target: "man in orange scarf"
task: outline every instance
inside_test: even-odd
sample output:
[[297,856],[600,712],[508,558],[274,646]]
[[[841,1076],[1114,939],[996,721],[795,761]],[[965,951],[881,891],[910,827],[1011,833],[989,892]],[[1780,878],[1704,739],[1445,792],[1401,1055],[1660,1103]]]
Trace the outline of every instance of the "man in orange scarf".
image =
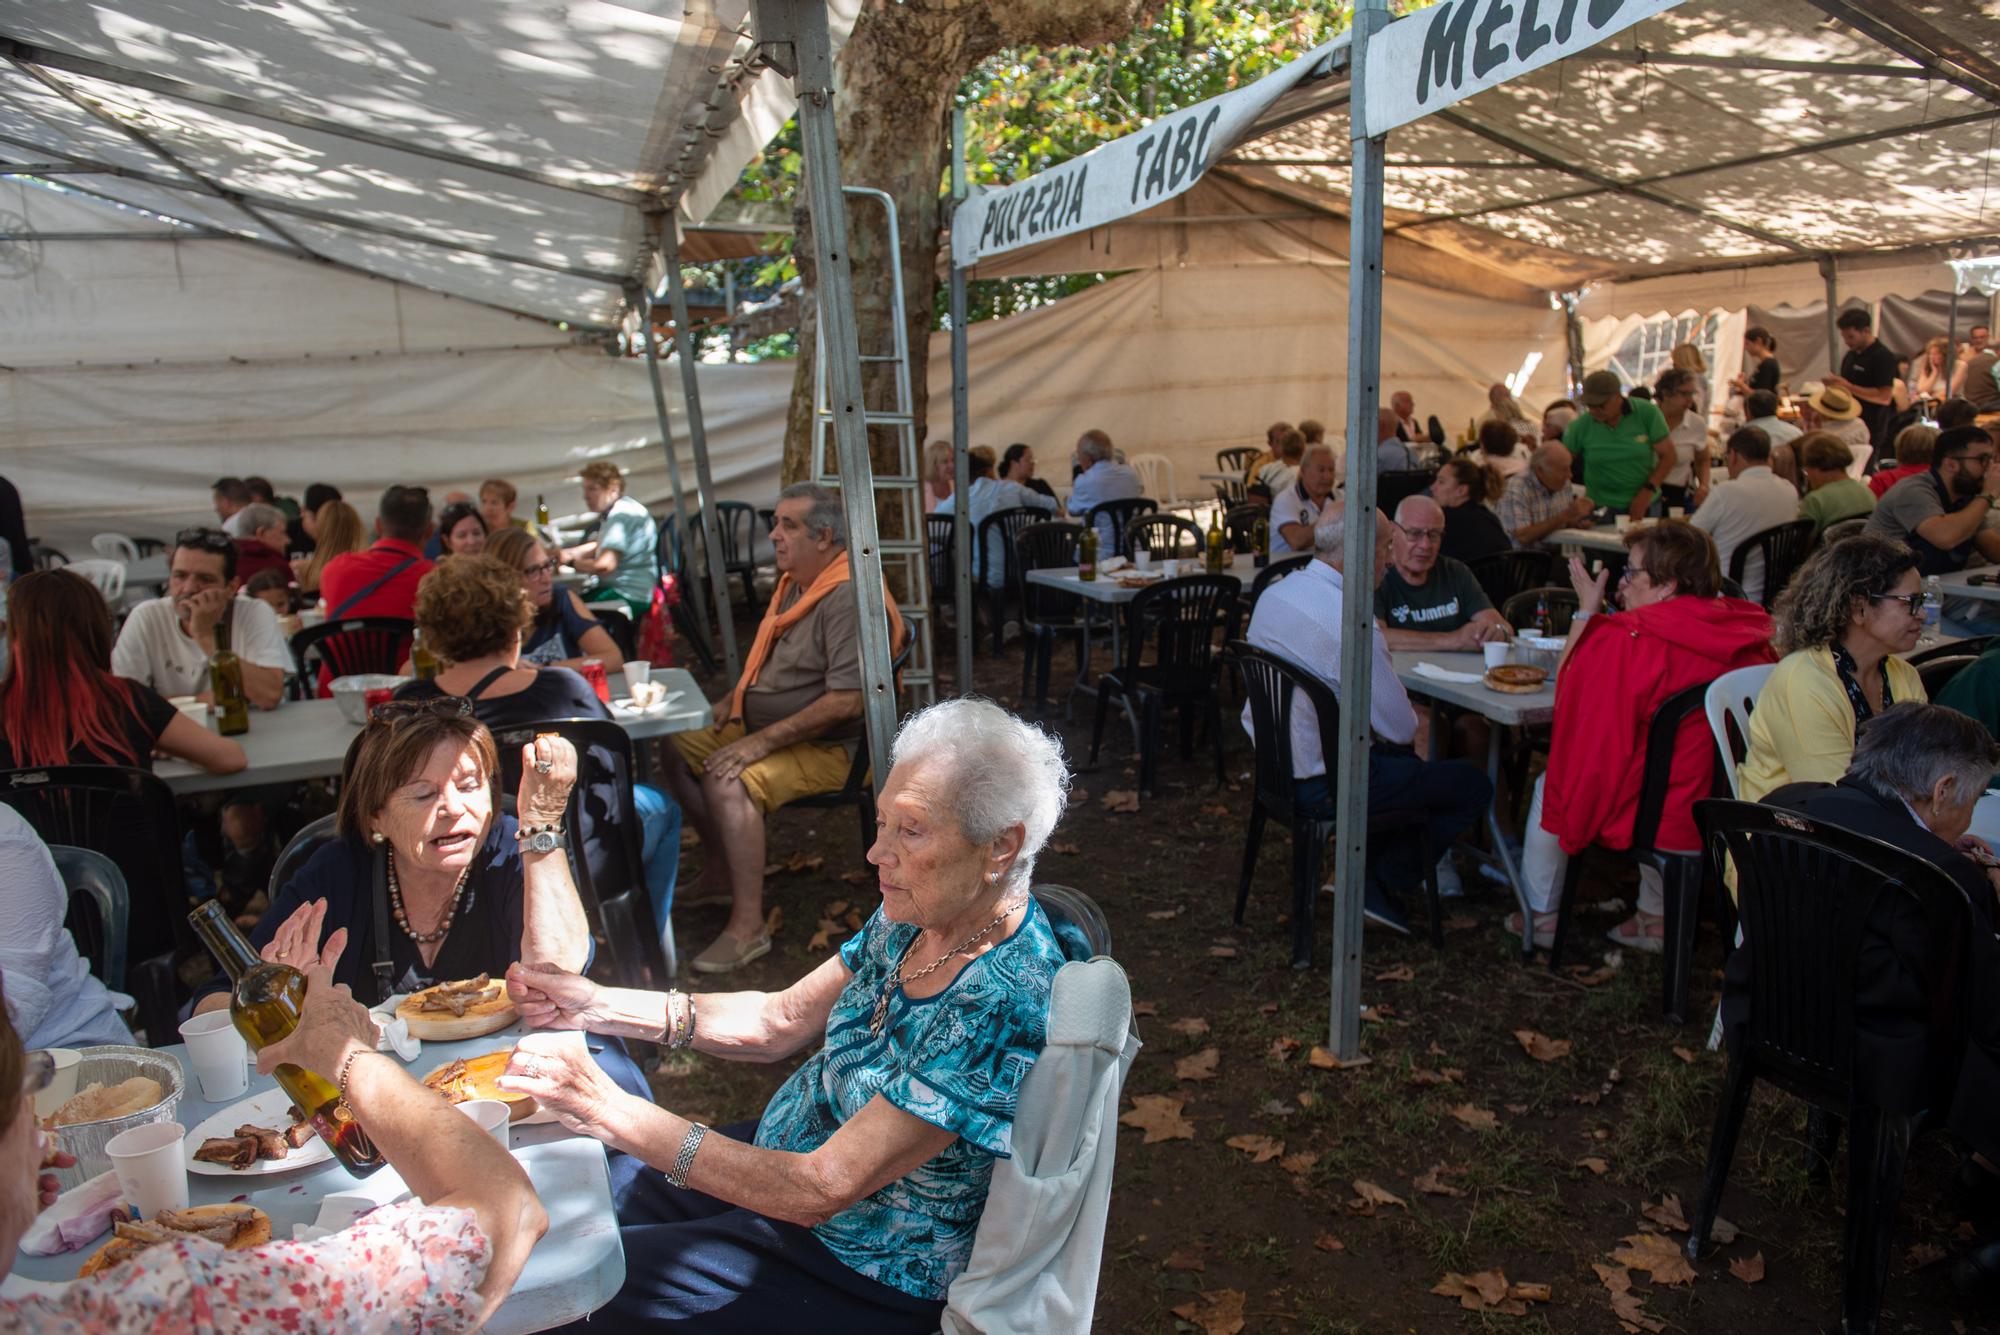
[[[671,736],[687,767],[668,765],[670,787],[702,837],[704,871],[682,904],[728,904],[731,916],[721,936],[690,963],[697,972],[727,973],[770,952],[762,901],[766,815],[799,797],[842,789],[851,765],[850,745],[862,738],[863,702],[856,601],[852,595],[844,516],[838,491],[813,484],[796,484],[781,491],[771,538],[780,579],[732,693],[714,703],[715,726]],[[888,602],[892,648],[900,650],[906,634],[892,598]]]

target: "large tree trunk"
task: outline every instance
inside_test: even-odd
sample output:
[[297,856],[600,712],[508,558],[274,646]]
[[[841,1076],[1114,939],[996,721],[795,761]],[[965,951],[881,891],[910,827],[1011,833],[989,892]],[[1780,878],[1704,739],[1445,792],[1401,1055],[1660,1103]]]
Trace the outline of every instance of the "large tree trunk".
[[[838,58],[836,108],[843,185],[883,189],[897,202],[905,298],[902,311],[895,310],[879,208],[850,207],[849,249],[855,277],[856,315],[862,353],[891,353],[893,320],[902,319],[909,345],[912,401],[919,455],[927,433],[927,352],[939,282],[941,194],[949,164],[949,117],[954,95],[965,75],[983,58],[1009,45],[1096,44],[1126,34],[1160,0],[1013,0],[996,5],[983,0],[868,0]],[[816,290],[810,211],[820,205],[801,191],[794,248],[802,285],[800,340],[781,475],[787,484],[813,474],[813,389],[817,341]],[[888,368],[868,367],[864,382],[871,411],[891,408],[894,384]],[[879,428],[871,432],[871,450],[877,475],[898,470],[895,433]]]

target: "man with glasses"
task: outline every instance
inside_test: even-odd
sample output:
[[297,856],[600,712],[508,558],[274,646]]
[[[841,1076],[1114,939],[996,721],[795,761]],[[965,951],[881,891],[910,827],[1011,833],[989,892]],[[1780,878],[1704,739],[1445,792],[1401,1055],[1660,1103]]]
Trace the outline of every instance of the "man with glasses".
[[257,709],[275,709],[282,698],[285,676],[292,666],[289,650],[273,608],[262,600],[240,596],[237,543],[223,531],[211,528],[193,528],[176,535],[167,594],[138,605],[128,616],[113,648],[112,669],[116,675],[145,684],[163,696],[209,696],[208,664],[216,649],[216,627],[228,618],[230,650],[241,660],[245,694]]
[[[1942,431],[1935,445],[1930,469],[1897,483],[1881,497],[1865,532],[1907,544],[1917,554],[1920,574],[1927,576],[1957,572],[1971,565],[2000,561],[2000,533],[1985,526],[1996,500],[1991,466],[1996,444],[1985,428],[1967,425]],[[1967,633],[2000,633],[2000,611],[1991,603],[1957,597],[1946,599],[1944,618]]]
[[[1791,483],[1777,476],[1770,466],[1771,442],[1758,428],[1742,427],[1729,437],[1725,462],[1730,479],[1715,486],[1708,497],[1691,518],[1691,523],[1707,532],[1714,541],[1720,569],[1727,574],[1736,549],[1755,535],[1799,518],[1799,495]],[[1764,602],[1764,564],[1762,554],[1753,552],[1745,563],[1743,579],[1744,595],[1751,602]]]
[[1493,607],[1470,569],[1462,562],[1439,555],[1445,519],[1442,509],[1428,496],[1416,495],[1405,498],[1397,508],[1392,532],[1390,564],[1375,592],[1374,610],[1391,651],[1478,651],[1484,643],[1511,640],[1513,631]]

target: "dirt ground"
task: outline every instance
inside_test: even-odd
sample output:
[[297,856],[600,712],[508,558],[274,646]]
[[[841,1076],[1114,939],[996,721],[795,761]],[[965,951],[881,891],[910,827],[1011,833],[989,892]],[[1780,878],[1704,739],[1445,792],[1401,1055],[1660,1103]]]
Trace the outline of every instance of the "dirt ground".
[[[1217,791],[1206,751],[1183,763],[1167,743],[1159,790],[1132,811],[1107,811],[1107,794],[1137,787],[1129,731],[1110,728],[1101,764],[1087,769],[1089,704],[1064,721],[1059,690],[1049,717],[1078,769],[1075,798],[1036,877],[1082,889],[1103,907],[1141,1014],[1142,1051],[1126,1083],[1115,1183],[1097,1307],[1097,1329],[1114,1332],[1612,1331],[1813,1332],[1837,1320],[1845,1157],[1837,1158],[1831,1186],[1807,1181],[1803,1105],[1764,1088],[1749,1116],[1720,1212],[1740,1233],[1689,1270],[1676,1259],[1698,1196],[1724,1061],[1705,1047],[1721,955],[1714,928],[1705,923],[1695,982],[1698,1020],[1677,1028],[1660,1016],[1658,961],[1602,942],[1616,917],[1587,902],[1576,924],[1576,966],[1562,975],[1524,965],[1499,923],[1513,905],[1503,888],[1467,869],[1467,898],[1448,902],[1446,947],[1367,933],[1363,1066],[1327,1070],[1329,896],[1320,897],[1316,967],[1289,968],[1287,834],[1267,834],[1243,928],[1230,922],[1248,803],[1248,742],[1228,726],[1229,787]],[[773,952],[729,985],[777,989],[809,970],[847,933],[840,920],[876,904],[851,812],[791,811],[773,818],[766,906],[781,913]],[[1943,1198],[1956,1151],[1943,1135],[1918,1141],[1897,1225],[1884,1331],[2000,1330],[1995,1312],[1966,1306],[1949,1284],[1950,1265],[1972,1235]],[[790,1069],[699,1060],[675,1063],[656,1077],[662,1103],[711,1123],[753,1118]],[[1019,648],[979,660],[974,682],[990,699],[1018,704]],[[721,909],[675,913],[684,958],[722,926]],[[1630,873],[1608,860],[1585,879],[1592,899],[1630,899]],[[685,854],[682,883],[700,864],[697,848]]]

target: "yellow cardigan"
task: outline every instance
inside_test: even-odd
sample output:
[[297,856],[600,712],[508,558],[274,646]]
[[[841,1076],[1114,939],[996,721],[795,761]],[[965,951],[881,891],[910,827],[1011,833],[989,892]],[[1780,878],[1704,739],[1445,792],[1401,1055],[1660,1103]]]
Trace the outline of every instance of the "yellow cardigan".
[[[1778,663],[1759,694],[1750,719],[1747,756],[1738,769],[1741,799],[1754,802],[1789,782],[1837,782],[1845,773],[1852,758],[1856,730],[1853,710],[1835,669],[1830,647],[1793,652]],[[1918,671],[1903,659],[1891,655],[1883,663],[1890,694],[1897,703],[1927,699]]]

